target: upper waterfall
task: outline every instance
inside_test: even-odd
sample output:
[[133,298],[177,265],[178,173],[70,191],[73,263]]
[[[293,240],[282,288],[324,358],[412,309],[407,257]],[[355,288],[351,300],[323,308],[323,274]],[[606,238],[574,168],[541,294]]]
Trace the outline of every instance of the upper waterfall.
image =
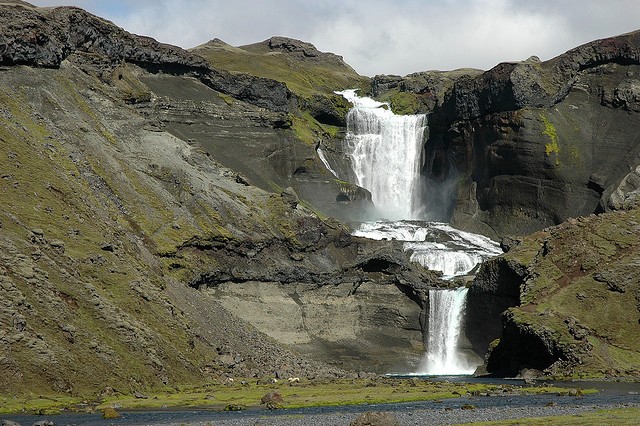
[[347,135],[345,140],[346,150],[350,156],[353,170],[358,185],[365,188],[371,192],[373,202],[381,216],[387,219],[420,219],[422,209],[420,184],[421,180],[420,173],[422,162],[423,139],[426,128],[426,115],[396,115],[388,109],[388,105],[369,98],[359,97],[354,89],[335,93],[342,95],[354,105],[347,115]]

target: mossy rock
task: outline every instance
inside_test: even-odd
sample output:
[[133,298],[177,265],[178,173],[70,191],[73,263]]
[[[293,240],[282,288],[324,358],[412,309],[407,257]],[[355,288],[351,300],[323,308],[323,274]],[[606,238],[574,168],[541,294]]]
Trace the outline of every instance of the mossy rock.
[[111,407],[107,407],[102,410],[102,417],[105,419],[118,419],[122,417],[122,416],[115,408]]

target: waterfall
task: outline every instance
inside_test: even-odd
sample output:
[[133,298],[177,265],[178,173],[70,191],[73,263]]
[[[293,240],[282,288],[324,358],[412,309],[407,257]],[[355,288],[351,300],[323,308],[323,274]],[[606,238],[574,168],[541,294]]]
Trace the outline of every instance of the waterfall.
[[389,110],[388,105],[368,98],[359,98],[353,90],[338,92],[355,105],[347,114],[346,152],[350,155],[352,166],[358,185],[371,191],[373,203],[382,216],[388,219],[418,219],[420,214],[420,177],[423,137],[426,126],[426,115],[396,115]]
[[458,289],[448,290],[429,290],[429,317],[428,330],[427,351],[420,368],[420,374],[437,375],[455,375],[472,374],[476,366],[469,366],[458,350],[458,342],[462,328],[467,289],[463,287]]
[[[392,113],[386,104],[367,98],[357,97],[355,90],[337,91],[355,106],[347,114],[347,133],[344,150],[349,155],[357,184],[369,190],[376,208],[387,220],[363,223],[352,233],[357,236],[380,240],[397,240],[403,242],[403,249],[410,254],[410,260],[421,264],[429,269],[441,271],[445,279],[467,274],[479,263],[502,252],[498,244],[489,238],[455,229],[445,223],[420,221],[426,208],[422,204],[423,198],[420,171],[422,164],[423,135],[426,129],[426,119],[425,115],[398,116]],[[418,374],[443,375],[472,374],[476,367],[457,347],[462,328],[467,289],[460,288],[455,290],[429,290],[429,309],[427,350]]]
[[338,178],[338,174],[337,173],[331,166],[326,157],[322,148],[318,147],[316,151],[320,159],[328,171],[333,174],[336,178]]

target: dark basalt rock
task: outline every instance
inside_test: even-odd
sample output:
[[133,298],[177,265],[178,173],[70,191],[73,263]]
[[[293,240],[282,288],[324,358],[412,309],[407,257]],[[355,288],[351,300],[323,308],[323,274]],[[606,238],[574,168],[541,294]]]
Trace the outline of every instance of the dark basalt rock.
[[20,5],[3,7],[0,13],[0,23],[3,29],[0,35],[0,48],[3,64],[23,64],[36,66],[57,68],[73,52],[78,51],[106,56],[114,62],[125,61],[144,64],[161,64],[170,66],[204,70],[209,68],[203,59],[189,53],[178,47],[160,43],[151,38],[133,35],[117,27],[113,23],[92,15],[81,9],[73,7],[62,7],[50,9],[43,9]]
[[410,94],[415,97],[415,104],[416,110],[410,113],[430,113],[437,105],[442,105],[446,94],[450,91],[453,86],[454,82],[461,78],[471,78],[480,74],[481,70],[471,69],[461,69],[449,71],[430,71],[413,73],[403,77],[392,75],[378,75],[373,78],[371,83],[372,87],[372,95],[378,98],[390,101],[393,107],[396,102],[395,97]]
[[465,331],[475,352],[481,354],[485,352],[490,343],[501,336],[503,325],[500,319],[501,315],[506,309],[520,304],[520,287],[524,282],[527,272],[526,267],[512,260],[508,260],[502,257],[498,257],[483,263],[480,268],[469,289],[467,300],[465,320]]
[[430,135],[425,147],[425,165],[423,173],[435,189],[454,181],[458,183],[446,218],[457,226],[496,237],[529,233],[574,217],[607,210],[612,206],[608,198],[628,172],[640,165],[640,141],[638,127],[636,91],[640,81],[640,31],[586,44],[549,61],[541,62],[535,57],[520,63],[503,63],[478,76],[463,76],[455,80],[451,89],[435,107],[430,117]]
[[161,43],[151,38],[135,35],[127,32],[110,22],[75,7],[61,7],[49,9],[36,8],[22,4],[0,7],[0,65],[26,65],[49,68],[57,68],[74,53],[84,53],[106,58],[114,65],[124,61],[138,65],[154,73],[161,72],[179,75],[193,75],[212,88],[237,98],[274,111],[288,112],[296,106],[295,98],[283,83],[273,80],[246,75],[234,75],[213,69],[204,59],[175,46]]
[[278,112],[288,112],[293,109],[297,108],[297,99],[289,90],[285,84],[271,79],[255,77],[247,74],[231,74],[224,71],[212,70],[201,76],[201,80],[207,85],[215,90],[228,94],[236,98],[267,109]]
[[[378,243],[328,230],[321,225],[308,232],[298,231],[298,237],[315,236],[313,241],[306,239],[308,244],[302,252],[278,240],[256,243],[247,240],[240,243],[196,240],[186,243],[180,250],[198,249],[210,251],[212,256],[220,261],[215,269],[200,273],[193,277],[189,284],[193,288],[214,287],[227,282],[239,283],[252,282],[278,282],[284,284],[301,283],[315,286],[349,284],[357,285],[363,282],[374,282],[381,285],[392,284],[402,286],[417,295],[429,286],[443,287],[439,274],[425,269],[418,265],[409,262],[400,245],[394,242]],[[342,252],[338,258],[333,255],[338,249]],[[272,265],[268,269],[263,265]],[[310,226],[302,224],[302,228]]]
[[[501,376],[516,376],[520,371],[530,369],[544,371],[548,374],[569,375],[577,365],[584,364],[594,346],[585,339],[589,333],[588,328],[578,323],[574,317],[568,317],[563,322],[564,330],[559,334],[555,327],[541,325],[536,321],[528,321],[523,315],[512,310],[508,310],[502,315],[503,327],[503,333],[499,343],[488,352],[486,367],[489,372]],[[572,336],[572,340],[559,338],[562,332]]]
[[310,98],[302,99],[300,107],[304,110],[309,112],[315,119],[321,123],[341,127],[346,127],[346,114],[351,106],[349,102],[341,96],[336,95],[331,97],[320,95],[315,95]]
[[353,70],[349,65],[345,63],[342,57],[333,53],[319,51],[313,44],[295,39],[281,36],[274,36],[264,41],[239,47],[245,50],[265,52],[280,53],[286,54],[290,58],[300,61],[308,61],[342,67],[353,72]]

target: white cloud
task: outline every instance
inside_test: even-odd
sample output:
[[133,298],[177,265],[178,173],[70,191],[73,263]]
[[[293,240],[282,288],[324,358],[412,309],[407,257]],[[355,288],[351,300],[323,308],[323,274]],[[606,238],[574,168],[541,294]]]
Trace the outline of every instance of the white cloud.
[[[545,60],[591,40],[634,30],[640,28],[640,2],[636,0],[613,0],[605,2],[598,0],[373,0],[366,1],[348,0],[276,0],[267,2],[256,0],[148,0],[103,2],[96,0],[66,1],[84,7],[113,21],[127,30],[188,48],[217,37],[235,45],[257,42],[274,35],[289,36],[313,43],[321,50],[333,52],[340,55],[359,72],[366,75],[385,73],[401,74],[430,69],[450,69],[462,67],[489,68],[502,61],[522,60],[534,54]],[[40,5],[59,3],[51,0],[33,0]]]

